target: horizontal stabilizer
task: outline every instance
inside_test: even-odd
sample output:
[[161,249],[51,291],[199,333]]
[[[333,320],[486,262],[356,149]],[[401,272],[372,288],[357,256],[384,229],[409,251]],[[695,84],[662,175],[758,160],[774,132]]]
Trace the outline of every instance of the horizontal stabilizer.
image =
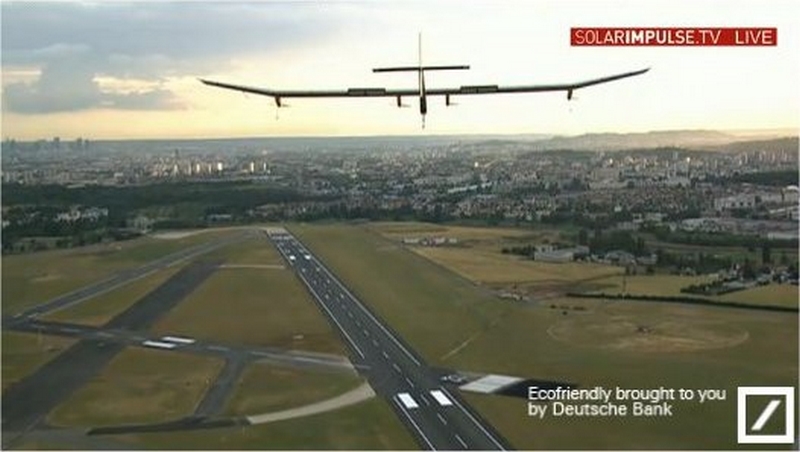
[[376,73],[381,72],[400,72],[417,71],[440,70],[467,70],[471,67],[468,65],[440,65],[438,66],[406,66],[396,67],[374,68],[372,71]]

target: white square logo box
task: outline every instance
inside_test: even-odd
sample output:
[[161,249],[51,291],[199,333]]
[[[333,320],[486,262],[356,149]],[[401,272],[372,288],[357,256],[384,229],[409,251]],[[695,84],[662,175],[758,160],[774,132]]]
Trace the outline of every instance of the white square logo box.
[[[755,387],[738,387],[737,394],[737,440],[739,444],[790,444],[794,442],[795,414],[795,402],[794,387],[753,386]],[[761,412],[752,425],[748,425],[747,414],[747,396],[771,396],[770,401]],[[779,410],[784,410],[785,426],[782,434],[766,434],[750,433],[760,431],[769,420]]]

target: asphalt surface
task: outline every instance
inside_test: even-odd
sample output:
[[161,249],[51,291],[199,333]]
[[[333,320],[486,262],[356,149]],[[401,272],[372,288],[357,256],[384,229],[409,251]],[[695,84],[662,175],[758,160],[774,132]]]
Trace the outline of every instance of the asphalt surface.
[[[2,448],[8,448],[19,436],[32,428],[69,395],[99,373],[113,357],[126,347],[124,343],[105,341],[110,333],[98,331],[94,337],[81,340],[38,369],[32,374],[6,389],[2,398]],[[130,328],[146,328],[180,301],[215,271],[217,263],[202,262],[192,264],[181,270],[160,286],[110,321],[107,325]]]
[[497,432],[470,409],[457,393],[451,393],[440,381],[441,375],[429,367],[405,342],[362,303],[305,247],[293,236],[287,232],[271,231],[270,238],[288,264],[305,284],[323,312],[342,336],[350,352],[351,360],[359,371],[366,377],[375,391],[389,402],[402,422],[408,427],[422,448],[434,450],[499,450],[508,448],[507,444]]
[[[192,343],[174,343],[175,347],[163,351],[197,354],[217,357],[228,360],[236,360],[241,359],[247,362],[264,361],[300,368],[352,369],[351,363],[343,356],[322,353],[291,350],[273,347],[240,346],[213,342],[199,339],[190,339]],[[15,325],[7,330],[75,338],[85,340],[92,340],[121,344],[134,347],[149,347],[145,343],[149,341],[163,342],[163,336],[156,335],[143,331],[131,330],[124,328],[110,328],[62,322],[32,320]]]
[[139,267],[121,271],[109,278],[86,286],[30,308],[13,316],[3,318],[3,328],[8,327],[28,320],[32,318],[70,306],[112,290],[144,277],[157,271],[177,264],[185,260],[194,258],[218,248],[244,239],[249,233],[242,233],[184,249],[147,263]]

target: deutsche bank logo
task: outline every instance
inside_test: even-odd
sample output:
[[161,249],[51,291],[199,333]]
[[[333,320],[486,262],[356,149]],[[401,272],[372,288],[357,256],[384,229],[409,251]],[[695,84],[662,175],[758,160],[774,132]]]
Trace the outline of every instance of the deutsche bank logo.
[[737,432],[739,444],[790,444],[794,442],[795,413],[794,402],[795,404],[794,387],[738,387],[737,396]]

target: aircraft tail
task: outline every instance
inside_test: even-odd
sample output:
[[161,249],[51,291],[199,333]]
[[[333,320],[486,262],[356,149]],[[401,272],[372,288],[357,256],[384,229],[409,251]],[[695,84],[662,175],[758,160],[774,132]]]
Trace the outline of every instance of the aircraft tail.
[[406,66],[394,67],[374,68],[372,72],[413,72],[418,71],[441,70],[466,70],[471,67],[468,65],[441,65],[439,66]]

